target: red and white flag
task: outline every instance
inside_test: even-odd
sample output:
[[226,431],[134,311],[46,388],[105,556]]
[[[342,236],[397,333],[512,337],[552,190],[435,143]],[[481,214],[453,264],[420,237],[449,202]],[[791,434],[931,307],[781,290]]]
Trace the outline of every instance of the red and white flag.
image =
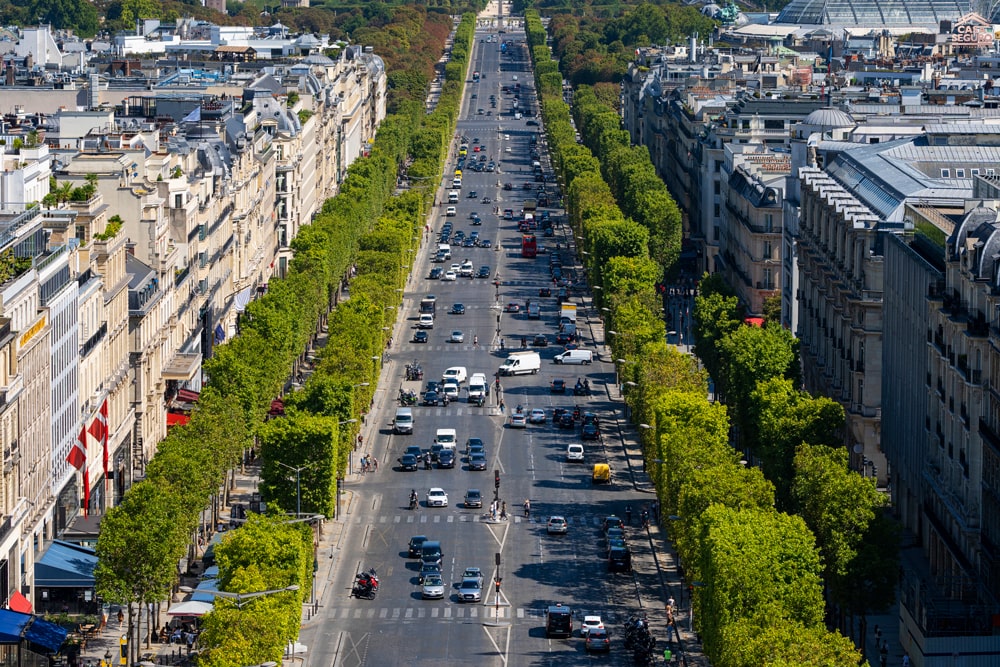
[[95,420],[89,427],[89,433],[103,445],[103,470],[106,479],[108,475],[109,452],[108,449],[108,414],[107,399],[105,399],[99,411]]
[[82,470],[83,474],[84,508],[84,516],[87,516],[89,505],[90,490],[89,477],[89,471],[86,462],[86,446],[87,430],[81,426],[81,430],[76,441],[73,444],[66,460],[71,465],[78,470]]

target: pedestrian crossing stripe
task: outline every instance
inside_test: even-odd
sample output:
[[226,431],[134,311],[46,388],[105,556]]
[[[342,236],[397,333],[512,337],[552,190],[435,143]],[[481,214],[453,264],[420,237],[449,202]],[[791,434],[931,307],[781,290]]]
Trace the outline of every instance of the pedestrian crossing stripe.
[[[397,524],[406,523],[441,523],[466,522],[492,524],[512,523],[517,524],[546,525],[549,515],[533,516],[526,518],[519,514],[510,514],[506,521],[488,519],[488,512],[484,513],[479,510],[470,512],[459,507],[449,508],[422,508],[411,513],[389,517],[385,516],[379,517],[378,523],[382,524],[391,523]],[[580,527],[601,527],[607,515],[577,516],[564,516],[568,525]],[[358,516],[353,522],[357,525],[365,524],[366,520]],[[629,527],[639,530],[639,525],[635,523]]]
[[[488,601],[484,604],[467,604],[453,603],[446,600],[427,600],[420,606],[402,608],[398,607],[365,608],[357,607],[330,608],[330,617],[339,620],[386,619],[410,621],[425,619],[436,619],[444,621],[476,619],[544,619],[544,609],[503,606],[496,607]],[[575,615],[579,616],[591,614],[600,615],[607,623],[622,623],[635,611],[628,609],[604,609],[594,610],[576,610]]]

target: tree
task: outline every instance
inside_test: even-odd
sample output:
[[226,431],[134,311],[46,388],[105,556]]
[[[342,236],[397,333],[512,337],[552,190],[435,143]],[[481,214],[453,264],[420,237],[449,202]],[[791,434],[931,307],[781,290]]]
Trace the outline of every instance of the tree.
[[168,599],[171,587],[176,579],[176,564],[183,555],[186,542],[186,522],[181,520],[177,499],[149,481],[142,481],[132,486],[120,505],[108,510],[101,522],[101,528],[95,550],[98,560],[94,573],[96,593],[105,601],[128,606],[128,631],[133,661],[137,660],[139,637],[135,636],[136,628],[133,604],[143,605]]
[[793,462],[797,448],[803,444],[835,446],[841,442],[844,423],[844,410],[840,404],[826,397],[814,397],[804,391],[797,390],[788,378],[777,377],[759,382],[751,394],[748,408],[751,422],[756,426],[746,434],[746,443],[760,459],[764,472],[775,485],[777,492],[778,507],[793,512],[790,495],[794,476]]
[[775,293],[765,298],[763,303],[762,314],[766,324],[772,322],[781,325],[782,304],[782,300],[780,291],[776,291]]
[[761,667],[856,667],[860,660],[859,652],[848,638],[819,626],[808,626],[790,621],[777,621],[760,625],[750,620],[736,621],[724,630],[721,653],[717,667],[741,667],[745,665],[753,665]]
[[715,381],[718,394],[726,395],[727,390],[724,381],[722,359],[719,346],[722,340],[740,327],[741,323],[738,299],[722,290],[713,289],[714,285],[720,282],[720,278],[706,276],[702,281],[699,294],[695,299],[695,306],[693,317],[696,356],[701,359],[709,373]]
[[[270,505],[289,513],[297,513],[300,500],[302,514],[321,514],[328,517],[334,515],[336,498],[337,453],[338,428],[336,420],[287,409],[285,417],[270,420],[259,430],[262,464],[260,488],[264,497]],[[295,469],[299,469],[297,489]]]

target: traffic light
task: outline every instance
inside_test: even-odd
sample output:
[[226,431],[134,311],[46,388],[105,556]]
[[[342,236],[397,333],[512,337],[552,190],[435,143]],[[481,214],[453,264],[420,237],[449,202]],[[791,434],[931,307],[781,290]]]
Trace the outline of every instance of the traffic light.
[[495,470],[494,473],[495,489],[499,489],[500,487],[500,474],[499,470]]
[[498,594],[499,594],[501,585],[502,579],[501,577],[497,577],[494,582],[495,584],[495,589]]

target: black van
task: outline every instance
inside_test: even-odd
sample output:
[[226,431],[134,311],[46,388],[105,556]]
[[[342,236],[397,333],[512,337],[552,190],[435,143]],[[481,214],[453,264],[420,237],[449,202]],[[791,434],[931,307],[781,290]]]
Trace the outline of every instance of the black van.
[[561,637],[568,638],[572,636],[572,614],[571,609],[559,603],[548,607],[546,613],[546,637]]
[[631,572],[632,568],[630,551],[626,548],[614,547],[609,550],[608,567],[608,572]]
[[424,563],[435,563],[440,565],[443,556],[440,542],[428,540],[422,543],[421,548],[421,558]]

